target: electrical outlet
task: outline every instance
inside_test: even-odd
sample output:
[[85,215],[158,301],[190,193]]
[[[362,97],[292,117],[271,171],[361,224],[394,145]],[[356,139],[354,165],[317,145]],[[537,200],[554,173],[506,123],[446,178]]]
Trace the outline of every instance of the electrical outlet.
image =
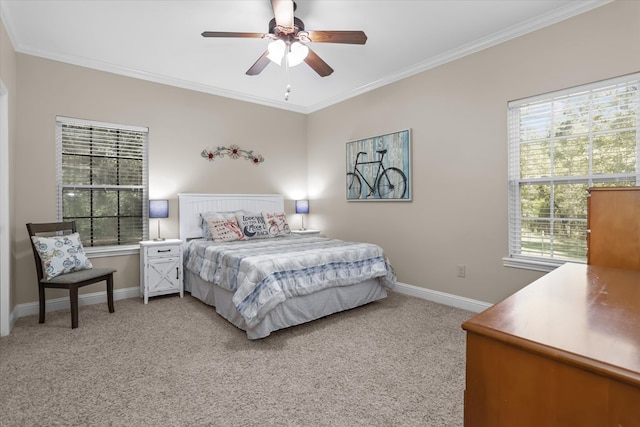
[[457,267],[457,277],[459,277],[464,278],[466,273],[466,266],[462,264],[458,264]]

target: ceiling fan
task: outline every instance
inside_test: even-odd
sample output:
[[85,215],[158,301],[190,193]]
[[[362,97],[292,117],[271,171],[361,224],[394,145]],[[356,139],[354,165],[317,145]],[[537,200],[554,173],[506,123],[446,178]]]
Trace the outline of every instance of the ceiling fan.
[[293,16],[297,4],[292,0],[270,0],[275,17],[269,22],[269,33],[227,32],[206,31],[202,33],[202,37],[227,37],[250,38],[264,38],[273,40],[269,45],[267,51],[247,70],[246,75],[258,75],[272,61],[279,65],[284,62],[289,66],[295,66],[303,61],[322,77],[330,75],[334,70],[321,58],[305,44],[310,42],[323,43],[366,44],[367,37],[363,31],[307,31],[302,20]]

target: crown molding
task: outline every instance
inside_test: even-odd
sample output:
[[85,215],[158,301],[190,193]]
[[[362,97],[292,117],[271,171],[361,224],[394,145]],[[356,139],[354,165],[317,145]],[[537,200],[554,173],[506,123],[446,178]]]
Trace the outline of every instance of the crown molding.
[[173,77],[165,76],[145,71],[90,59],[82,57],[63,55],[58,55],[33,49],[17,47],[16,51],[20,53],[64,63],[142,80],[199,92],[256,104],[303,113],[307,113],[306,108],[292,104],[286,104],[217,87],[202,84]]
[[309,113],[317,111],[346,100],[412,76],[486,49],[557,23],[589,11],[614,1],[615,0],[587,0],[571,3],[563,7],[534,19],[529,20],[468,44],[433,57],[399,72],[355,89],[340,96],[327,99],[308,108]]
[[584,0],[572,2],[551,12],[534,19],[529,20],[468,44],[436,56],[401,71],[347,92],[339,96],[328,98],[320,102],[307,107],[287,102],[277,102],[272,100],[233,91],[217,87],[160,75],[144,71],[80,57],[57,55],[28,48],[22,45],[15,35],[11,22],[6,19],[5,7],[0,1],[0,16],[14,48],[17,52],[65,63],[171,86],[280,109],[305,114],[309,114],[398,81],[502,43],[573,17],[610,3],[615,0]]

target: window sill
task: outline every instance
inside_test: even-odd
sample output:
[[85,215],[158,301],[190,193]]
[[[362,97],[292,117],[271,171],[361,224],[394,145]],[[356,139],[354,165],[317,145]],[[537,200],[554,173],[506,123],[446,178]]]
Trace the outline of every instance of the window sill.
[[140,248],[138,244],[134,244],[132,245],[115,246],[93,247],[89,247],[85,248],[85,252],[88,258],[96,258],[116,256],[133,255],[139,255]]
[[[512,268],[516,268],[540,271],[547,272],[553,271],[553,270],[569,261],[545,261],[533,259],[506,257],[503,260],[503,266]],[[577,262],[576,260],[571,262]]]

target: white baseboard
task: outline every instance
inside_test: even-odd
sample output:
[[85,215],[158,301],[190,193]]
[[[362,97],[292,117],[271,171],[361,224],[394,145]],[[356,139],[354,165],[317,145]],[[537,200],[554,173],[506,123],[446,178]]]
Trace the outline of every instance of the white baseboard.
[[416,286],[403,283],[397,282],[394,291],[411,296],[458,308],[478,313],[492,306],[493,304],[451,294]]
[[9,327],[9,333],[12,331],[18,318],[18,311],[16,307],[14,307],[14,309],[10,312]]
[[[442,304],[474,312],[480,312],[492,306],[492,304],[430,289],[398,282],[394,290],[396,292]],[[11,314],[11,324],[10,329],[12,329],[17,318],[32,315],[38,314],[39,310],[39,302],[32,302],[17,305]],[[89,305],[103,303],[107,300],[105,291],[79,295],[79,306]],[[47,300],[46,305],[46,312],[51,312],[70,308],[69,297],[60,298]],[[130,298],[136,298],[140,296],[140,288],[139,290],[139,286],[114,290],[114,300],[118,300]]]
[[[93,304],[106,303],[107,300],[106,291],[92,293],[79,295],[78,302],[79,306],[91,305]],[[31,303],[18,304],[15,308],[12,316],[16,318],[21,317],[38,314],[39,312],[39,302],[29,302]],[[69,296],[59,298],[46,300],[46,312],[51,312],[70,308]],[[118,300],[137,297],[140,297],[140,288],[137,286],[128,288],[114,290],[114,300]]]

